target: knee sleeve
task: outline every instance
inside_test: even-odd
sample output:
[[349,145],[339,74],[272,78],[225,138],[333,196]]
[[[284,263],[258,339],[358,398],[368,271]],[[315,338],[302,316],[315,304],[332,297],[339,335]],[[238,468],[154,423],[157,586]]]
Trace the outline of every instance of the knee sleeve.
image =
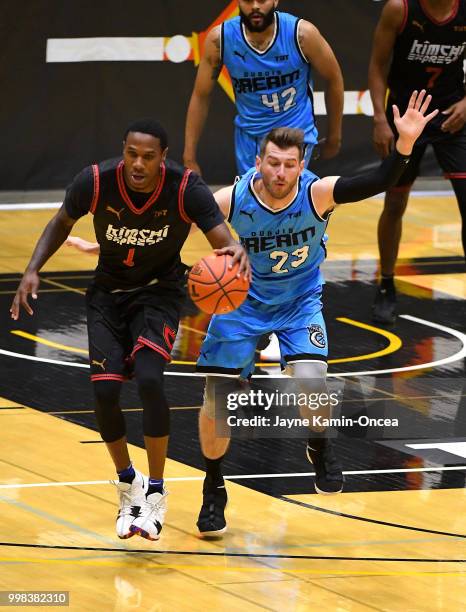
[[286,373],[295,378],[309,381],[309,386],[313,386],[317,388],[327,389],[326,381],[327,369],[327,363],[318,361],[312,362],[296,362],[287,366]]
[[147,348],[143,348],[136,353],[135,358],[135,376],[143,409],[143,432],[145,436],[154,437],[163,437],[169,435],[169,408],[164,391],[164,387],[163,374],[166,362],[163,357],[151,349]]
[[103,440],[108,443],[113,442],[123,437],[126,432],[124,417],[119,406],[119,398],[121,387],[121,381],[105,380],[98,380],[93,383],[94,393],[96,402],[95,411],[96,418],[100,433]]
[[[297,362],[292,365],[291,376],[299,380],[299,392],[304,393],[308,396],[312,396],[313,406],[311,409],[314,415],[319,415],[323,417],[329,417],[331,413],[330,404],[328,400],[329,391],[326,382],[327,364],[323,362]],[[305,410],[301,410],[308,416]]]

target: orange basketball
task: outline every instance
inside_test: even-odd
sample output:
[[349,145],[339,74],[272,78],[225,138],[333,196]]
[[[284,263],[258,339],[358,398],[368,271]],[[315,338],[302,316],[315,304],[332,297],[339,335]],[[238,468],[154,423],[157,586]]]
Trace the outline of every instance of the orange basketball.
[[239,307],[246,298],[249,288],[249,282],[242,276],[237,278],[239,264],[235,264],[231,270],[229,266],[233,256],[212,254],[203,258],[193,266],[188,276],[188,291],[193,302],[203,311],[210,314],[224,314],[232,311]]

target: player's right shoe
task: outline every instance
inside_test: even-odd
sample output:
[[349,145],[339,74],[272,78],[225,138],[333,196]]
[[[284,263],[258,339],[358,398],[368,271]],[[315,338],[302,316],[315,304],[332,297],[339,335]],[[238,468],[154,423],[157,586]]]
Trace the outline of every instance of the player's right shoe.
[[217,537],[226,532],[227,528],[224,512],[228,499],[226,489],[224,484],[219,486],[214,485],[205,478],[203,488],[203,501],[197,523],[198,528],[201,536],[206,537]]
[[119,538],[124,539],[131,538],[134,534],[130,529],[133,522],[138,515],[141,507],[145,500],[145,493],[148,487],[148,478],[135,469],[135,476],[132,483],[128,483],[119,481],[111,481],[116,486],[119,498],[119,509],[116,522],[116,531]]
[[396,319],[396,291],[394,287],[385,288],[378,286],[373,306],[372,319],[375,322],[386,324],[393,324]]

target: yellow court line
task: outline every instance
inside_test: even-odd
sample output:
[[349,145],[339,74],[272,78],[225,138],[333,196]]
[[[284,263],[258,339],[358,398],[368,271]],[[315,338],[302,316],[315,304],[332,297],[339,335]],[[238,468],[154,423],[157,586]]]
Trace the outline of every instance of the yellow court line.
[[25,338],[50,347],[70,352],[79,353],[88,356],[88,352],[87,350],[58,343],[30,334],[21,330],[11,330],[12,334]]
[[68,290],[68,291],[77,293],[81,295],[85,295],[85,291],[80,289],[74,288],[69,286],[52,280],[47,278],[42,278],[41,281],[47,283],[48,283],[59,288]]
[[[379,334],[388,339],[389,343],[387,347],[378,351],[372,353],[351,357],[328,360],[328,364],[337,363],[343,363],[373,359],[390,354],[400,349],[402,345],[401,339],[393,333],[383,329],[345,317],[338,317],[336,320]],[[11,330],[11,333],[29,340],[54,348],[66,351],[88,355],[88,351],[80,348],[65,345],[48,340],[20,330]],[[188,361],[174,360],[170,363],[174,365],[183,365],[192,366],[196,365],[196,361]],[[275,362],[258,362],[257,366],[264,366],[273,367],[281,365]],[[205,333],[183,325],[181,326],[199,333]]]
[[[200,566],[181,564],[160,564],[152,563],[149,569],[160,570],[172,569],[177,570],[220,571],[254,572],[278,572],[286,574],[291,573],[321,575],[327,576],[340,575],[381,576],[414,576],[435,575],[449,577],[464,577],[466,570],[462,571],[441,572],[437,571],[376,571],[332,570],[309,569],[281,567],[248,567],[223,565],[219,566],[206,565]],[[0,558],[0,563],[23,563],[46,564],[59,564],[63,563],[90,566],[123,567],[131,569],[133,561],[127,559],[120,561],[64,559],[49,559],[43,558],[39,559],[17,558]],[[135,555],[134,563],[140,567],[141,559],[137,556],[146,554],[142,552]],[[120,553],[128,553],[129,550],[122,549]],[[149,561],[156,561],[157,557],[155,557]],[[348,562],[355,561],[349,558]],[[330,559],[322,561],[335,561]],[[152,552],[148,548],[147,553]]]
[[180,327],[189,331],[191,331],[197,333],[201,335],[206,336],[207,334],[205,331],[199,330],[195,328],[193,328],[184,324],[180,324]]
[[398,336],[384,329],[383,329],[345,317],[337,317],[336,320],[351,325],[379,334],[386,338],[389,342],[388,346],[378,351],[368,354],[351,357],[329,360],[329,363],[339,363],[359,361],[373,359],[396,352],[398,350],[402,347],[402,341]]

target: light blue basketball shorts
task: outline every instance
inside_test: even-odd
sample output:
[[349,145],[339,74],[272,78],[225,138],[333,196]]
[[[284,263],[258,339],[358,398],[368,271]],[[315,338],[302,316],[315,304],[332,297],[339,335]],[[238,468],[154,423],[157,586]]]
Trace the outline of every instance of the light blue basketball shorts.
[[212,316],[206,337],[201,347],[196,369],[200,372],[221,375],[247,377],[247,368],[251,374],[254,366],[256,344],[262,335],[273,332],[277,335],[280,347],[282,370],[288,365],[299,361],[316,361],[327,362],[328,349],[327,334],[322,312],[321,291],[320,287],[299,298],[289,302],[277,305],[265,304],[249,296],[239,308],[231,313]]

